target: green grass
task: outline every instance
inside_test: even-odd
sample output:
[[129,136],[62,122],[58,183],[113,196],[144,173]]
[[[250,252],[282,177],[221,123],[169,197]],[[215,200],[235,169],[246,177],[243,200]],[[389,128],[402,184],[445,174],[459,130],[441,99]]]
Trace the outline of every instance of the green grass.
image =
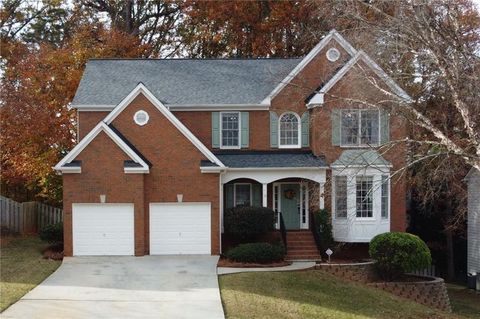
[[11,239],[6,243],[2,237],[2,243],[0,259],[0,311],[4,310],[40,283],[54,271],[58,268],[61,263],[60,261],[47,260],[42,258],[41,250],[48,245],[36,237],[19,237]]
[[448,293],[451,301],[452,311],[463,318],[480,318],[480,292],[476,292],[467,288],[463,286],[451,284],[447,284]]
[[305,271],[301,272],[271,272],[247,273],[221,276],[219,280],[220,284],[222,300],[227,318],[352,318],[414,318],[464,318],[453,314],[449,314],[429,308],[385,292],[358,284],[346,282],[320,271]]

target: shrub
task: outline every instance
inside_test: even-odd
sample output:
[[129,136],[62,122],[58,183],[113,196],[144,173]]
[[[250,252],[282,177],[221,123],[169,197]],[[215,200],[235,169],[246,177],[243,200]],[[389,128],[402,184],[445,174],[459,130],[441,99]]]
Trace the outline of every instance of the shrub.
[[413,234],[393,232],[395,233],[386,233],[375,236],[370,243],[369,249],[369,253],[372,258],[376,260],[376,268],[380,277],[385,280],[390,281],[395,279],[405,273],[428,267],[431,263],[431,256],[430,251],[425,242]]
[[332,230],[332,226],[329,212],[325,209],[322,209],[315,212],[313,216],[314,216],[314,230],[316,233],[318,239],[320,240],[317,244],[323,254],[328,248],[333,248],[332,246],[334,242],[333,237]]
[[267,263],[272,262],[279,261],[283,260],[285,253],[285,249],[282,243],[280,242],[276,244],[264,243],[252,243],[242,244],[236,247],[229,250],[226,255],[227,258],[233,261],[251,263]]
[[63,223],[57,223],[55,224],[51,224],[46,226],[42,229],[40,230],[39,235],[40,239],[44,241],[46,241],[52,244],[58,244],[63,243]]
[[224,223],[225,233],[226,233],[243,241],[255,239],[259,235],[272,231],[274,228],[275,214],[273,210],[263,207],[235,207],[225,212]]

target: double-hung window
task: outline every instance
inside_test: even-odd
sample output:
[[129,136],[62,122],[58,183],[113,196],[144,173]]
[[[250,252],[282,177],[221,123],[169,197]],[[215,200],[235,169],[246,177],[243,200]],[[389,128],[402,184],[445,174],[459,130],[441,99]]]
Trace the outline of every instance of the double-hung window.
[[222,112],[220,120],[221,122],[221,148],[240,148],[240,112]]
[[373,217],[373,176],[356,176],[356,218],[369,218]]
[[342,146],[354,146],[377,145],[380,139],[380,114],[378,110],[360,110],[342,110],[341,115],[341,142]]
[[251,184],[243,183],[236,183],[234,187],[234,200],[235,206],[251,206],[252,198],[252,191]]
[[279,148],[300,148],[300,120],[297,114],[288,112],[290,113],[285,113],[280,117],[279,122]]

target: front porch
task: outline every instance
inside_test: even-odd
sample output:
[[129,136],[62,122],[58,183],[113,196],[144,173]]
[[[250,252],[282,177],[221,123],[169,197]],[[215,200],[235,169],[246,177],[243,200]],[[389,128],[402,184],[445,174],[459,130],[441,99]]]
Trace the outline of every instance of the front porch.
[[310,212],[315,210],[324,206],[323,196],[323,183],[316,183],[310,180],[298,178],[291,178],[279,179],[269,183],[261,183],[254,179],[250,178],[238,178],[222,184],[223,196],[223,202],[222,217],[225,210],[240,206],[246,206],[267,207],[272,209],[276,214],[275,228],[280,230],[280,219],[282,215],[285,227],[287,231],[307,230],[310,228]]

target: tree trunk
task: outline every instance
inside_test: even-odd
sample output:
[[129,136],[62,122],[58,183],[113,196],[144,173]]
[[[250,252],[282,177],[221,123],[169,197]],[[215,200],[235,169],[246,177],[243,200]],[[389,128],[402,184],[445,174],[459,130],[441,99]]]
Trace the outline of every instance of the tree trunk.
[[451,229],[447,227],[445,231],[447,247],[447,279],[452,282],[455,278],[454,256],[453,237],[453,233]]

